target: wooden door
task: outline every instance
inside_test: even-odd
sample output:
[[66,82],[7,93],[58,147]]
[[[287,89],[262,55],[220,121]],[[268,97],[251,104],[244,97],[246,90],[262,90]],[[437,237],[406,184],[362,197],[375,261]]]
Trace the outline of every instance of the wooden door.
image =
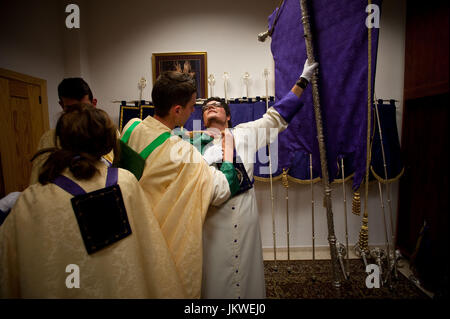
[[49,124],[46,81],[44,80],[0,68],[0,114],[1,118],[0,129],[0,155],[1,161],[0,170],[0,174],[2,186],[0,189],[5,194],[0,194],[2,196],[14,191],[23,191],[28,185],[31,172],[31,164],[30,160],[37,148],[41,136],[49,128]]
[[408,1],[407,6],[405,50],[405,71],[404,102],[402,137],[402,152],[405,163],[405,175],[400,179],[397,233],[397,246],[406,257],[412,257],[417,253],[416,248],[424,221],[427,225],[428,234],[422,245],[426,249],[427,258],[421,258],[421,266],[418,272],[423,286],[430,291],[439,291],[439,286],[448,276],[448,223],[449,203],[448,199],[449,183],[449,149],[448,129],[449,107],[449,20],[448,1],[441,0],[424,2]]

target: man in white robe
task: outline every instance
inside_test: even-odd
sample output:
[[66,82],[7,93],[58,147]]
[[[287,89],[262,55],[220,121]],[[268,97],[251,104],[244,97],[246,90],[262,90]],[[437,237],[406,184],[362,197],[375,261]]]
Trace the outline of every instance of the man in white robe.
[[[202,298],[250,299],[265,298],[265,289],[264,270],[261,239],[257,205],[254,187],[230,199],[219,207],[210,206],[203,228],[203,265]],[[278,134],[285,129],[292,118],[303,105],[300,99],[301,94],[309,81],[317,64],[311,65],[305,62],[304,70],[297,83],[288,94],[267,111],[262,118],[255,121],[239,124],[232,131],[236,148],[236,154],[242,161],[249,179],[253,181],[254,156],[258,149],[274,141]],[[203,140],[207,143],[213,139],[212,144],[221,143],[221,135],[216,133],[229,129],[231,117],[228,105],[217,98],[210,98],[203,105],[203,119],[211,139],[202,136]]]

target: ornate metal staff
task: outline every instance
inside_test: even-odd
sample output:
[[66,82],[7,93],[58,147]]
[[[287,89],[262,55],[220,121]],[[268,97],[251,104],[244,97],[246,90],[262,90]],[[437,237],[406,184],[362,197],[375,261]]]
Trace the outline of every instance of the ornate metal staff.
[[354,248],[355,250],[356,255],[362,257],[365,266],[365,270],[367,268],[368,264],[366,255],[368,255],[368,252],[362,250],[359,245],[359,242],[357,242]]
[[[375,101],[375,108],[377,120],[378,130],[379,132],[382,155],[386,185],[386,189],[388,206],[390,218],[391,233],[392,247],[392,257],[391,252],[389,248],[389,243],[387,246],[387,250],[388,266],[391,272],[393,268],[395,278],[399,277],[398,276],[397,271],[397,266],[395,248],[395,235],[393,227],[392,209],[391,205],[390,194],[390,185],[388,181],[387,167],[384,149],[383,139],[378,107],[377,101]],[[387,233],[386,221],[385,220],[386,237],[388,236]],[[379,181],[379,189],[381,195],[381,184]],[[385,216],[384,208],[383,204],[383,216]],[[391,257],[393,260],[391,265],[390,263]],[[386,240],[388,244],[388,239],[386,239]]]
[[[380,195],[381,207],[383,215],[383,220],[385,233],[386,249],[387,259],[387,263],[388,269],[391,269],[390,262],[389,253],[390,255],[390,249],[386,219],[383,197],[382,192],[381,182],[379,180],[378,183],[379,191]],[[371,252],[372,257],[377,258],[373,256],[383,255],[384,257],[384,253],[378,248],[374,248]],[[390,271],[388,271],[386,275],[386,280],[387,282],[388,280],[390,288],[392,286],[391,281]],[[380,267],[380,276],[382,272]]]
[[[375,259],[377,264],[379,268],[379,274],[382,279],[383,272],[382,274],[382,260],[385,256],[385,252],[381,249],[379,247],[375,247],[377,248],[372,249],[370,253],[373,258]],[[382,286],[383,284],[383,280],[380,280],[381,284]]]
[[[272,224],[273,233],[274,255],[274,270],[277,270],[276,245],[276,238],[275,217],[274,204],[273,187],[272,166],[271,160],[270,143],[268,143],[268,147],[269,167],[269,177],[270,181],[271,199]],[[268,76],[269,72],[267,68],[265,68],[264,71],[265,80],[266,96],[266,113],[270,105],[269,104],[268,83]]]
[[340,265],[344,279],[348,280],[348,276],[343,262],[344,257],[347,255],[345,246],[342,243],[338,242],[336,243],[337,255]]
[[[311,196],[311,206],[312,212],[311,210],[312,216],[312,254],[313,266],[315,263],[315,230],[314,225],[315,227],[314,216],[314,205],[315,207],[314,198],[314,194],[313,179],[312,160],[312,154],[309,154],[310,160],[310,167],[309,165],[310,171],[310,176]],[[315,281],[316,279],[314,272],[312,275],[312,280]]]
[[[368,212],[367,208],[368,204],[369,173],[370,159],[370,151],[371,121],[371,56],[371,28],[368,28],[368,94],[367,98],[368,104],[367,131],[367,138],[366,142],[367,146],[366,155],[366,164],[365,187],[365,192],[364,211],[361,228],[359,236],[358,244],[359,250],[365,262],[365,255],[369,254],[368,241]],[[370,0],[367,3],[371,4]]]
[[210,88],[210,97],[213,97],[214,95],[214,91],[215,79],[214,74],[210,74],[208,77],[208,81]]
[[290,262],[290,243],[289,236],[290,238],[289,223],[289,203],[288,190],[289,184],[288,182],[287,173],[289,169],[287,170],[283,168],[282,179],[282,183],[283,185],[286,189],[286,197],[285,195],[286,201],[286,212],[287,232],[287,258],[288,262],[287,269],[289,273],[291,271]]
[[230,77],[229,73],[228,72],[224,72],[223,79],[224,77],[224,88],[225,102],[228,103],[228,80]]
[[[317,79],[318,69],[316,69],[311,79],[312,85],[312,90],[316,123],[320,155],[322,174],[322,181],[324,188],[324,202],[327,213],[328,237],[334,282],[333,283],[335,287],[340,287],[339,268],[336,249],[336,240],[334,228],[333,214],[331,204],[331,190],[328,175],[328,169],[325,145],[321,114]],[[315,62],[312,42],[312,35],[310,27],[307,4],[307,0],[300,0],[300,3],[302,11],[302,18],[307,54],[309,63],[311,64]]]
[[272,35],[273,32],[278,20],[282,5],[284,0],[281,0],[279,3],[277,13],[271,28],[269,29],[271,30],[267,30],[264,32],[259,33],[257,37],[259,42],[265,42],[266,38]]
[[344,166],[344,161],[342,157],[341,160],[341,172],[343,183],[342,182],[343,188],[343,196],[344,208],[345,224],[345,228],[346,248],[347,255],[346,264],[347,270],[345,278],[348,279],[350,274],[349,273],[350,268],[349,267],[349,251],[348,230],[348,221],[347,214],[346,193],[345,181]]

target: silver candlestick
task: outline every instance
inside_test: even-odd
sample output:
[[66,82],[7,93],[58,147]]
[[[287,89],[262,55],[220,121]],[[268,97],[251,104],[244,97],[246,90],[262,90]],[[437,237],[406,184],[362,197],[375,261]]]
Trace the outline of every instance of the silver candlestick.
[[208,81],[210,88],[210,97],[213,97],[214,95],[214,86],[216,81],[215,80],[214,74],[210,74],[208,77]]
[[141,104],[142,99],[143,91],[146,86],[147,82],[145,78],[143,77],[142,76],[138,83],[138,85],[140,92],[139,104]]
[[228,81],[230,77],[230,74],[228,72],[224,72],[223,79],[224,77],[224,88],[225,102],[228,103]]
[[243,78],[244,84],[246,88],[246,96],[248,99],[249,95],[248,86],[249,86],[250,74],[247,72],[245,72],[242,78]]

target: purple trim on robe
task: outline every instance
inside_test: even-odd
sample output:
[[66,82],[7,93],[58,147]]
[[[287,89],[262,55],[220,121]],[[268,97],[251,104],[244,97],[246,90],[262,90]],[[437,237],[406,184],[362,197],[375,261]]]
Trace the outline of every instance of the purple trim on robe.
[[106,187],[116,185],[118,180],[118,168],[116,167],[110,167],[112,166],[108,167],[106,182],[105,188]]
[[295,115],[301,108],[303,105],[300,98],[292,92],[290,90],[284,97],[273,106],[277,111],[283,118],[287,123],[290,123],[292,119]]
[[53,183],[66,191],[74,196],[83,195],[81,194],[86,194],[85,190],[82,188],[76,183],[70,179],[65,176],[61,175],[60,175],[54,179]]
[[[63,189],[74,196],[85,194],[87,192],[76,183],[64,175],[60,175],[54,179],[53,183]],[[118,180],[118,168],[114,167],[109,167],[107,171],[106,183],[105,187],[109,187],[117,184]]]

